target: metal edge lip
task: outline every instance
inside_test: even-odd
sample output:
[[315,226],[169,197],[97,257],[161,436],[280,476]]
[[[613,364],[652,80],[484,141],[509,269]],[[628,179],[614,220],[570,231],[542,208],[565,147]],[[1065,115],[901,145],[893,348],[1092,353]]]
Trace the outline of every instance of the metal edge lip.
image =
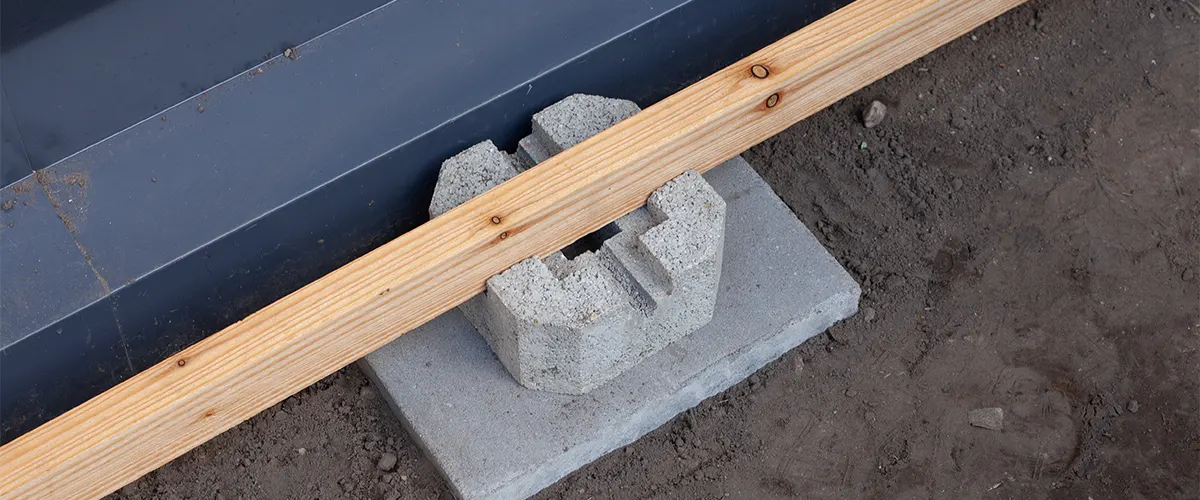
[[[237,73],[195,94],[131,124],[124,128],[90,144],[48,165],[43,169],[50,169],[107,142],[175,109],[193,102],[203,95],[234,83],[238,80],[261,68],[277,63],[286,56],[282,53],[254,65],[247,69]],[[322,39],[335,33],[396,3],[401,0],[390,0],[385,3],[376,7],[314,37],[296,46],[300,48],[318,42]]]

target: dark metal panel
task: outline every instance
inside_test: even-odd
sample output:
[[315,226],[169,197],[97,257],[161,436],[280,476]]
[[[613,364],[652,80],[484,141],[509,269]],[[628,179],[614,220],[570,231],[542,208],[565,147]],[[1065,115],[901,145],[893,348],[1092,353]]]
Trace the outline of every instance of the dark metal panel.
[[[392,235],[402,231],[390,229],[399,222],[406,228],[417,224],[416,219],[398,214],[387,185],[364,186],[340,182],[334,187],[313,192],[302,205],[281,214],[277,223],[248,225],[223,238],[220,244],[209,245],[112,294],[122,330],[129,339],[131,361],[136,370],[141,370],[237,321],[386,241]],[[358,203],[345,203],[347,198],[360,199]],[[373,236],[363,230],[377,227]],[[359,221],[372,221],[375,225],[362,225]],[[169,286],[184,282],[188,286]],[[407,201],[399,205],[407,209]]]
[[35,335],[31,335],[0,351],[0,443],[6,442],[121,382],[134,374],[109,302],[105,299],[85,307],[58,323]]
[[8,101],[2,85],[0,85],[0,186],[7,186],[31,174],[32,170],[25,151],[16,122],[12,115]]
[[88,250],[96,270],[114,286],[135,279],[380,155],[524,83],[559,64],[634,27],[678,0],[623,0],[616,2],[548,2],[544,0],[516,0],[508,2],[471,2],[471,10],[456,2],[396,2],[331,34],[303,45],[296,61],[281,57],[47,169],[55,180],[87,175],[86,189],[52,182],[50,195],[59,199],[74,194],[90,201],[62,207],[76,225],[76,238]]
[[44,167],[226,79],[294,45],[314,37],[383,4],[385,0],[290,0],[285,3],[272,0],[121,0],[106,2],[2,0],[0,22],[3,45],[4,84],[35,169]]
[[[562,65],[525,85],[520,85],[313,190],[142,279],[132,286],[138,293],[122,290],[114,295],[120,320],[130,340],[130,354],[136,369],[143,369],[249,314],[427,220],[427,208],[440,161],[486,138],[511,148],[528,131],[531,114],[575,91],[631,98],[647,106],[794,29],[822,15],[829,6],[809,5],[785,18],[745,6],[723,4],[720,10],[709,5],[680,8],[678,17],[661,17]],[[628,54],[642,52],[649,46],[657,47],[656,57],[632,58]],[[188,289],[169,289],[165,283],[189,282]],[[700,23],[689,9],[710,14]],[[673,57],[677,53],[693,54],[687,58]],[[676,38],[666,33],[687,33]]]
[[92,271],[52,204],[33,175],[0,190],[0,298],[0,350],[4,350],[25,336],[106,296],[108,292]]
[[[128,341],[133,369],[141,369],[227,325],[424,221],[436,169],[442,160],[485,138],[510,149],[527,130],[530,114],[570,93],[585,92],[624,97],[646,106],[830,11],[838,2],[683,0],[659,3],[559,2],[524,0],[516,13],[479,0],[463,5],[394,3],[302,47],[299,60],[274,60],[257,73],[242,76],[111,139],[48,170],[47,185],[55,199],[86,199],[64,209],[97,269],[113,284],[112,308]],[[409,49],[415,43],[429,43],[424,51]],[[85,186],[68,182],[86,175]]]
[[0,4],[0,50],[11,48],[58,28],[112,2],[114,0],[3,0]]

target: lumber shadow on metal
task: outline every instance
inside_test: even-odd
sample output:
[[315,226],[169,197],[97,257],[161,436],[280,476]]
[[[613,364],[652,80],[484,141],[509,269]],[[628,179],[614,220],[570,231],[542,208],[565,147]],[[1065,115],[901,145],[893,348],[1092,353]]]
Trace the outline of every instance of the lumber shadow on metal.
[[[622,97],[646,106],[826,14],[846,2],[819,0],[807,2],[672,0],[645,2],[560,2],[525,0],[518,6],[478,0],[471,12],[431,3],[392,3],[303,46],[297,60],[277,58],[43,171],[36,188],[23,194],[6,187],[0,198],[41,203],[45,210],[5,211],[0,222],[58,228],[59,236],[32,240],[16,254],[4,243],[4,314],[49,299],[50,311],[5,327],[0,342],[0,443],[6,442],[424,221],[439,162],[469,145],[488,138],[510,150],[527,129],[529,115],[568,94],[581,92]],[[70,273],[32,278],[26,265],[41,254],[73,259]]]

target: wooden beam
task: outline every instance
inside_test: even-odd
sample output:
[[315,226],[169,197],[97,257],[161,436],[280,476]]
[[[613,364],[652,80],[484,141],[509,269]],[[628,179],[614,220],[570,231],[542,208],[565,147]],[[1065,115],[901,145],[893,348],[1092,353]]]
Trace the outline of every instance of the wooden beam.
[[487,278],[528,257],[546,255],[642,205],[652,191],[688,169],[707,170],[1015,6],[1024,0],[859,0],[715,74],[329,274],[0,448],[0,498],[82,498],[102,496],[154,469],[481,292]]

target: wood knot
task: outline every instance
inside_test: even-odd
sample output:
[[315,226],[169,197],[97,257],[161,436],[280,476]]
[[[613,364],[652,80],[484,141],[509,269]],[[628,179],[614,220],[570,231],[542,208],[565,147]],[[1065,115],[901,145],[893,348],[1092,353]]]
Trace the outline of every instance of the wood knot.
[[751,72],[752,76],[760,79],[764,79],[768,77],[770,73],[768,68],[761,64],[756,64],[751,67]]
[[774,93],[769,96],[766,100],[765,104],[767,108],[771,108],[775,107],[778,103],[780,99],[779,93]]

